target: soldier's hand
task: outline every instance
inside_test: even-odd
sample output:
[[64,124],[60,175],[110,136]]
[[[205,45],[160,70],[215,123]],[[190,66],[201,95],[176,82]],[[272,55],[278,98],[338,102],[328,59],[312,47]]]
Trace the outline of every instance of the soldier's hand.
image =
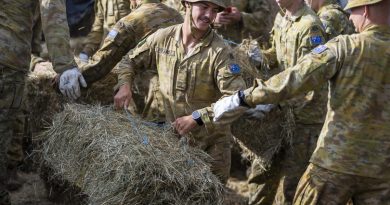
[[260,105],[256,105],[256,107],[254,108],[248,109],[250,110],[245,111],[244,116],[249,119],[258,120],[260,120],[264,118],[268,112],[269,112],[276,106],[272,104],[261,105],[260,103]]
[[217,14],[215,21],[215,23],[224,25],[228,25],[236,23],[240,21],[241,19],[241,14],[239,10],[235,7],[231,7],[230,11],[229,12],[225,11],[223,11]]
[[131,86],[129,84],[125,84],[121,86],[116,94],[115,93],[114,100],[114,106],[116,109],[120,109],[124,107],[126,108],[128,107],[130,102],[131,102],[132,96]]
[[87,56],[89,55],[83,52],[82,51],[79,55],[79,58],[82,63],[88,63],[89,56]]
[[61,74],[60,79],[59,88],[62,94],[74,100],[81,96],[80,85],[87,88],[87,84],[84,78],[77,67],[74,67],[74,68],[67,70]]
[[189,116],[184,116],[176,119],[172,124],[175,129],[179,134],[180,135],[184,135],[186,134],[192,129],[198,125],[194,119],[193,119],[191,115],[187,115]]

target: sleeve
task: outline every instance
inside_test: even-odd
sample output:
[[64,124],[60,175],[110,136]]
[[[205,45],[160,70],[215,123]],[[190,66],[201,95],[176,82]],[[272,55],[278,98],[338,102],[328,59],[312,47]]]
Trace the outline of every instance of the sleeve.
[[[223,49],[223,51],[217,58],[215,62],[215,71],[214,75],[216,80],[216,84],[219,91],[222,95],[222,97],[228,96],[233,94],[238,91],[246,88],[246,84],[242,77],[242,70],[240,66],[236,62],[234,57],[230,50]],[[198,110],[201,114],[202,121],[203,121],[207,129],[212,129],[213,125],[213,121],[212,120],[214,116],[212,105],[208,107]],[[226,119],[226,122],[218,122],[221,124],[227,124],[231,122],[231,119]]]
[[127,84],[132,85],[134,80],[134,76],[136,75],[138,71],[141,71],[145,69],[157,69],[156,62],[156,58],[154,50],[154,46],[152,44],[156,35],[156,32],[144,40],[140,42],[134,50],[129,51],[129,53],[124,56],[117,66],[118,70],[118,83],[113,90],[117,90],[121,85]]
[[298,59],[307,54],[313,49],[319,45],[323,44],[326,42],[325,37],[325,33],[323,29],[320,21],[316,22],[309,22],[305,25],[302,27],[305,29],[302,29],[301,34],[301,38],[297,40],[299,45],[297,51],[296,51],[298,55],[297,58]]
[[313,52],[301,58],[295,66],[284,71],[274,76],[265,82],[261,80],[257,79],[254,86],[244,91],[246,103],[252,107],[256,106],[258,104],[275,104],[279,102],[287,100],[299,94],[302,94],[319,87],[325,83],[336,74],[339,69],[341,60],[338,58],[337,49],[330,49],[329,45],[321,45],[312,50]]
[[92,26],[92,28],[90,32],[87,36],[85,41],[85,45],[83,51],[85,53],[89,56],[92,56],[99,47],[103,39],[104,31],[104,9],[101,0],[96,0],[95,5],[95,17],[94,22]]
[[126,19],[121,19],[113,28],[109,33],[104,42],[101,48],[93,55],[91,63],[86,65],[82,69],[82,73],[88,84],[92,83],[102,78],[107,75],[130,49],[135,47],[137,40],[137,36],[134,30],[129,23],[125,23]]
[[54,70],[58,73],[61,73],[68,69],[70,69],[77,66],[70,48],[69,42],[70,38],[69,29],[67,21],[66,12],[65,0],[40,0],[40,7],[42,26],[43,31],[46,39],[45,38],[48,49],[51,62],[52,61]]
[[42,27],[41,17],[39,7],[37,7],[36,12],[35,10],[34,17],[32,39],[31,46],[32,50],[31,53],[36,56],[39,56],[42,51],[41,43]]

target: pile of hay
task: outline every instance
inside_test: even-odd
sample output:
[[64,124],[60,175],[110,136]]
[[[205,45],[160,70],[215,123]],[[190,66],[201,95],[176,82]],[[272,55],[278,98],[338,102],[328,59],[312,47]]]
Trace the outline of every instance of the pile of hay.
[[80,188],[84,194],[88,195],[90,204],[175,204],[179,205],[186,204],[223,204],[223,186],[211,172],[207,162],[211,158],[203,151],[189,147],[184,143],[180,143],[169,129],[146,123],[128,115],[123,115],[102,106],[66,105],[64,111],[55,116],[52,127],[41,136],[45,139],[42,152],[44,163],[54,171],[53,176],[61,178]]

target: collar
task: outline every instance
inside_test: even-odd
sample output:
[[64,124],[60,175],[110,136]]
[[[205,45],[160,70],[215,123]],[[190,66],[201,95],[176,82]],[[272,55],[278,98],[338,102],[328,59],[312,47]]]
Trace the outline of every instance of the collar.
[[386,33],[390,34],[390,26],[383,25],[379,25],[374,24],[367,26],[366,26],[361,33],[371,32],[375,33],[378,32],[382,33]]
[[142,4],[149,3],[161,3],[160,0],[142,0]]
[[[196,47],[206,47],[210,45],[215,34],[214,33],[212,29],[209,30],[209,31],[203,39],[198,43]],[[181,32],[183,27],[183,23],[177,26],[177,30],[175,31],[175,35],[174,39],[175,39],[177,45],[178,45],[182,44],[182,32]]]

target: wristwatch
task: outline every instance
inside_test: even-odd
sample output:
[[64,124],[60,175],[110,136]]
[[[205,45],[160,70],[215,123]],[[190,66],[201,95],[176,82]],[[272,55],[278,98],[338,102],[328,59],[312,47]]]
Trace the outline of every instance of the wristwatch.
[[197,111],[192,112],[192,117],[200,127],[201,126],[204,124],[201,118],[201,116],[200,112],[196,110]]

